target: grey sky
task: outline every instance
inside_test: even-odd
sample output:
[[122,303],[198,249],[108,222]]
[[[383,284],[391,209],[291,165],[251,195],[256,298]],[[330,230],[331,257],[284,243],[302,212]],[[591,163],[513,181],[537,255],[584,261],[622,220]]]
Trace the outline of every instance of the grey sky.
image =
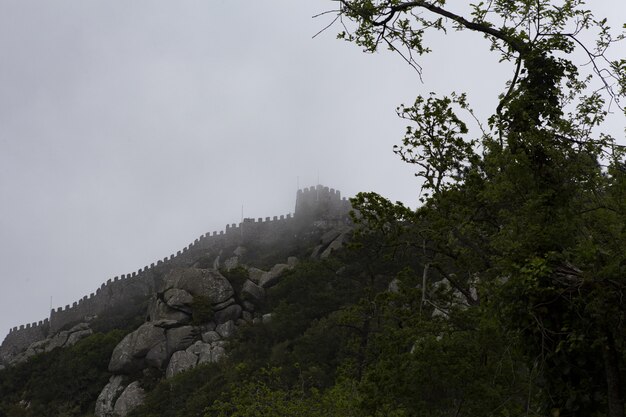
[[[390,149],[403,135],[404,123],[395,116],[395,107],[429,91],[466,91],[480,114],[487,116],[510,71],[507,65],[497,63],[481,36],[454,36],[424,61],[424,83],[394,54],[365,55],[356,47],[334,39],[335,29],[315,39],[310,39],[327,21],[310,17],[334,5],[329,1],[312,0],[252,1],[58,1],[0,0],[0,338],[13,326],[47,318],[52,297],[54,307],[64,306],[91,292],[109,278],[135,270],[179,250],[201,234],[240,220],[242,204],[245,216],[262,217],[293,212],[296,188],[320,183],[340,189],[346,197],[361,191],[376,191],[415,207],[418,189],[410,167],[402,164]],[[612,17],[626,22],[626,5],[605,4]],[[623,118],[617,119],[614,133],[621,133]]]

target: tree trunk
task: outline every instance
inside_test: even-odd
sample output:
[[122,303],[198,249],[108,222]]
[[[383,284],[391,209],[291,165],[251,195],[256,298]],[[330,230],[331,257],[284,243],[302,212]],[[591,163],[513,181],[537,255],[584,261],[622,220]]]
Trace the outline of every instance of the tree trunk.
[[622,397],[622,393],[619,369],[619,361],[613,338],[610,331],[606,331],[607,341],[606,345],[602,348],[604,365],[607,383],[608,417],[624,417],[624,402]]

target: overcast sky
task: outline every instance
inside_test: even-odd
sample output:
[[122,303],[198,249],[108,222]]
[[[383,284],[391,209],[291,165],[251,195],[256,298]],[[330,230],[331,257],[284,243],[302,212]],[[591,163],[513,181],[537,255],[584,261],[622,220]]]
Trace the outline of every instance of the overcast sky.
[[[508,64],[499,64],[480,35],[455,36],[435,44],[435,54],[424,61],[424,82],[394,53],[364,54],[355,46],[335,39],[337,28],[311,39],[329,20],[310,17],[335,5],[328,0],[217,1],[207,0],[65,1],[0,0],[0,340],[10,327],[48,318],[51,299],[53,308],[74,302],[114,276],[131,272],[181,249],[200,235],[240,221],[242,204],[245,217],[265,217],[293,212],[297,187],[320,183],[341,190],[344,196],[372,190],[415,207],[419,188],[411,170],[392,153],[392,146],[400,142],[405,124],[395,116],[395,107],[430,91],[466,91],[481,116],[488,116],[511,70]],[[626,5],[620,1],[606,1],[599,14],[610,14],[618,27],[626,18]],[[621,135],[625,120],[616,116],[610,129]]]

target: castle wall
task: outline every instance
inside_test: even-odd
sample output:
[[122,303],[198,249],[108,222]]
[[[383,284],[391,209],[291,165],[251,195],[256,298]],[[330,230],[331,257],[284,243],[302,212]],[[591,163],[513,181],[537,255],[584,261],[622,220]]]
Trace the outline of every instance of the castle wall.
[[12,328],[0,347],[0,362],[4,362],[6,358],[16,354],[26,349],[32,343],[45,339],[48,332],[49,320],[45,318],[45,320]]
[[69,305],[53,309],[48,320],[13,328],[0,347],[0,360],[24,349],[34,342],[45,339],[63,329],[96,316],[103,316],[125,307],[130,303],[140,303],[148,299],[155,291],[158,285],[158,277],[163,275],[173,268],[189,266],[207,252],[230,246],[243,245],[251,242],[262,245],[269,245],[293,235],[303,223],[313,224],[313,220],[336,221],[343,221],[350,209],[350,205],[346,198],[342,199],[339,191],[320,185],[297,191],[295,216],[287,215],[253,219],[244,219],[243,223],[226,225],[224,231],[203,234],[181,250],[140,269],[108,280],[94,292]]
[[349,201],[345,198],[341,198],[341,193],[337,190],[320,185],[315,187],[305,188],[297,191],[295,218],[299,221],[307,222],[313,220],[323,220],[338,219],[346,217],[351,208]]

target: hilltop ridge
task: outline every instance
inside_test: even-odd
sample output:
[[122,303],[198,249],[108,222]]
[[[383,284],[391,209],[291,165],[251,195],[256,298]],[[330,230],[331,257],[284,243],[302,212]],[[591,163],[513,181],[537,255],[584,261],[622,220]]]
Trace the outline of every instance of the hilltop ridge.
[[[109,279],[91,294],[63,307],[52,309],[49,317],[37,322],[13,327],[0,346],[0,366],[25,360],[36,351],[27,349],[32,345],[50,338],[62,331],[71,331],[78,324],[107,318],[113,323],[140,314],[168,272],[176,268],[191,266],[202,258],[212,258],[213,263],[219,263],[220,256],[225,250],[243,246],[254,248],[266,248],[273,245],[291,245],[302,239],[309,241],[321,231],[344,225],[349,222],[348,213],[351,207],[349,202],[338,190],[317,184],[297,191],[294,215],[290,214],[263,218],[246,218],[238,224],[227,224],[224,230],[205,233],[177,252],[135,271]],[[84,327],[77,330],[85,333]]]

